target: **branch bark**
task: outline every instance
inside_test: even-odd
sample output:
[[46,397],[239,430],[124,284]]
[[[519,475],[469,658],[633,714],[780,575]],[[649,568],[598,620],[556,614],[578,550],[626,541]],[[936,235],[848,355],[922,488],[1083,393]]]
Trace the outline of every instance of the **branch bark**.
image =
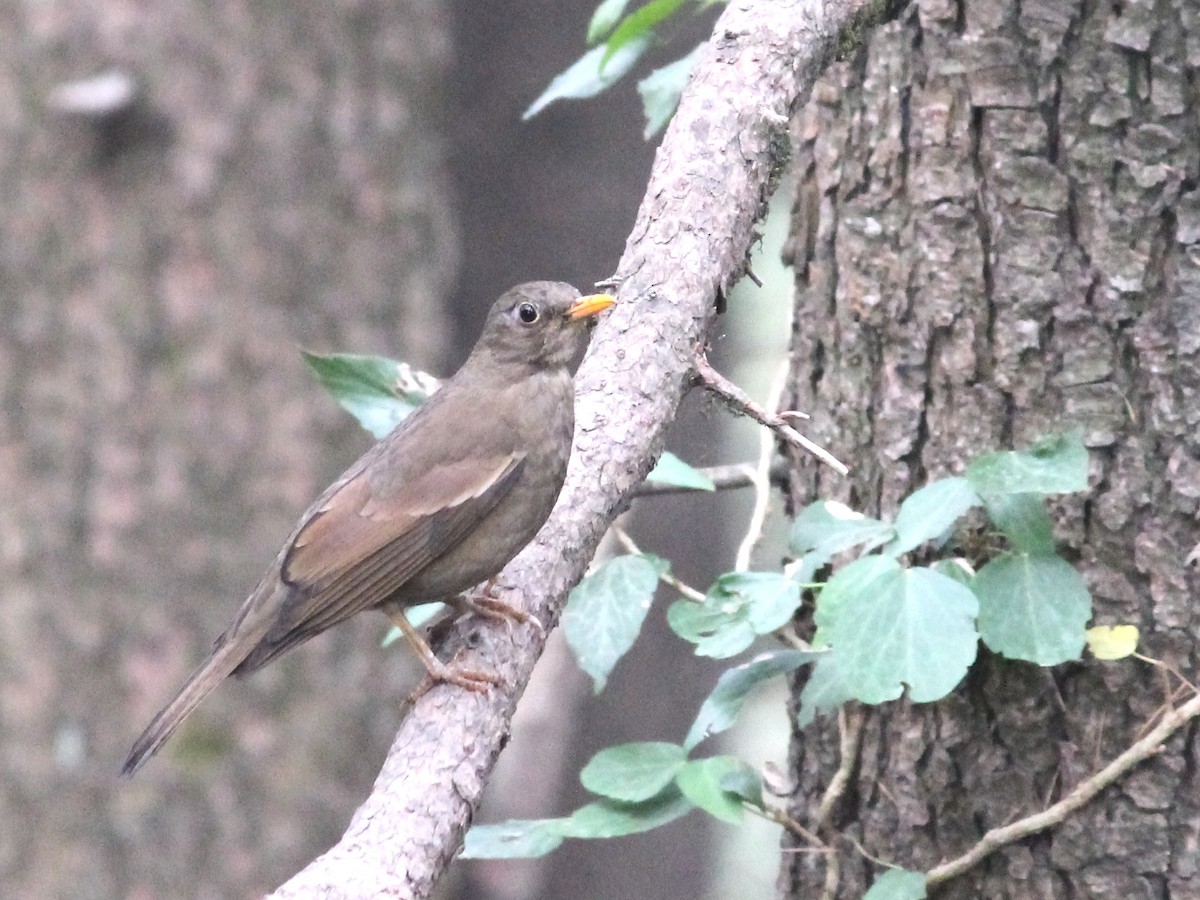
[[[786,156],[790,114],[806,96],[841,34],[872,4],[862,0],[739,0],[722,13],[657,154],[649,185],[616,274],[621,301],[600,325],[577,375],[576,447],[566,485],[554,514],[536,540],[500,575],[501,590],[549,627],[557,622],[568,590],[582,575],[606,528],[623,509],[659,454],[682,397],[695,378],[695,361],[715,314],[716,302],[743,272],[753,229]],[[341,841],[273,893],[272,897],[425,897],[458,850],[494,763],[506,741],[513,712],[546,639],[535,627],[472,621],[458,626],[448,640],[470,666],[496,670],[504,684],[480,695],[441,685],[422,696],[406,717],[370,796],[356,813]]]

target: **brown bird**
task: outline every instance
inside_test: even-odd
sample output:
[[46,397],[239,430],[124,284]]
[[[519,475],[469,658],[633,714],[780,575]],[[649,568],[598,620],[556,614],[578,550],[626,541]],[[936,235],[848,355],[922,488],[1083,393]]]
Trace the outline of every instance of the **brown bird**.
[[132,776],[225,676],[249,674],[291,648],[363,610],[381,608],[404,633],[433,678],[481,691],[496,678],[489,673],[453,668],[439,661],[405,616],[407,606],[449,599],[493,576],[530,541],[548,517],[564,481],[574,430],[574,391],[569,365],[587,340],[585,323],[615,301],[604,293],[585,297],[567,283],[534,281],[509,290],[491,307],[480,339],[461,368],[431,398],[349,468],[304,513],[276,559],[206,659],[136,741],[121,771]]

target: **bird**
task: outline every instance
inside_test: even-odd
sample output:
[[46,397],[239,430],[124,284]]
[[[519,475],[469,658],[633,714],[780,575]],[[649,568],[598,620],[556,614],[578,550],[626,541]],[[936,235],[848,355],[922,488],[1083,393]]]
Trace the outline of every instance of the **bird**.
[[432,601],[460,602],[479,612],[515,610],[497,601],[478,603],[461,596],[467,590],[490,580],[531,540],[549,516],[563,485],[574,438],[574,391],[570,365],[586,344],[590,323],[616,300],[609,294],[585,295],[563,282],[534,281],[509,289],[491,306],[478,341],[461,367],[421,406],[356,461],[305,510],[274,561],[200,665],[135,742],[120,772],[131,777],[164,743],[192,710],[228,675],[247,676],[304,641],[364,610],[381,609],[403,633],[426,667],[429,683],[448,682],[478,692],[497,682],[493,673],[460,669],[441,662],[407,619],[405,608]]

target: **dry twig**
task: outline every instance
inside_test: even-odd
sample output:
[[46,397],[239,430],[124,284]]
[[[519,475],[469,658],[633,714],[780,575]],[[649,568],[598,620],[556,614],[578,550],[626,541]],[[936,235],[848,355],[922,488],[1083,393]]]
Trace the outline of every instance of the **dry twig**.
[[715,370],[704,355],[700,353],[695,362],[697,382],[720,399],[732,410],[748,417],[770,429],[787,443],[814,456],[844,476],[849,473],[848,467],[823,448],[797,432],[786,420],[801,416],[794,412],[772,413],[765,410],[736,385]]

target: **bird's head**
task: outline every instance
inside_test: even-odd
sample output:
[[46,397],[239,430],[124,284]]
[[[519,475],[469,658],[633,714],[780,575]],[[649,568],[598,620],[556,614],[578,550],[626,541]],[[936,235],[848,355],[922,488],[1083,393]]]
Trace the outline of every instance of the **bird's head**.
[[491,308],[475,353],[487,353],[493,361],[537,368],[554,368],[568,365],[585,344],[589,325],[595,315],[613,305],[616,299],[606,294],[582,296],[578,290],[566,283],[539,281],[519,285],[504,293]]

